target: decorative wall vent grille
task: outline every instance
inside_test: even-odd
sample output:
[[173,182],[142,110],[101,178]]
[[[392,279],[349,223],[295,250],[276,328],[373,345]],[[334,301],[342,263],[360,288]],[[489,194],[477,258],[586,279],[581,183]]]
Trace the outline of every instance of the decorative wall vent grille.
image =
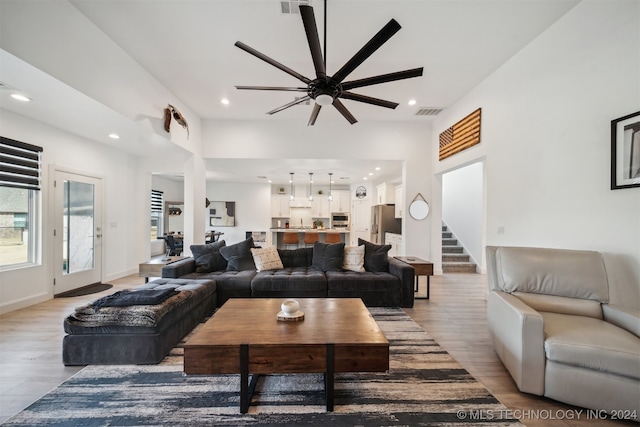
[[281,0],[281,14],[299,14],[299,5],[311,5],[311,0]]
[[443,111],[443,109],[442,108],[428,107],[423,107],[418,110],[415,115],[420,116],[433,116],[437,115]]
[[439,160],[442,160],[450,156],[466,149],[480,142],[481,109],[479,108],[452,126],[441,133],[439,137]]

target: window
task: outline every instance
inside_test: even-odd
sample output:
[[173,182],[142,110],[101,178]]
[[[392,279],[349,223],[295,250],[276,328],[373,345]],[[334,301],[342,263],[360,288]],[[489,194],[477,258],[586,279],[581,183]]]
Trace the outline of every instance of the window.
[[155,241],[158,237],[163,235],[163,209],[164,203],[163,196],[163,192],[155,190],[151,190],[151,217],[150,232],[151,230],[150,239]]
[[37,246],[39,231],[39,223],[36,219],[39,211],[40,169],[40,155],[42,148],[0,136],[0,269],[10,267],[37,263],[39,251]]

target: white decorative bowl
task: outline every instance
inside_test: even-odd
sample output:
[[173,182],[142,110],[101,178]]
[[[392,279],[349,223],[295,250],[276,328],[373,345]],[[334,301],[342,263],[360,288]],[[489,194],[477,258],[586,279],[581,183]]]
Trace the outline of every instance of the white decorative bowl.
[[292,315],[299,311],[300,306],[298,301],[293,299],[287,299],[282,302],[281,307],[282,312],[283,312],[287,315]]

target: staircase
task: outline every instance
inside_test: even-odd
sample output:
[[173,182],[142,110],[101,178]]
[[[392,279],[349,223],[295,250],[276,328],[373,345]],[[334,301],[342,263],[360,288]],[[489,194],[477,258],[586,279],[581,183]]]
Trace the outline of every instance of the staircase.
[[452,232],[448,230],[448,226],[444,225],[442,227],[442,263],[443,273],[476,273],[476,264],[471,262],[470,261],[470,256],[464,253],[464,248],[458,244],[458,240],[454,237]]

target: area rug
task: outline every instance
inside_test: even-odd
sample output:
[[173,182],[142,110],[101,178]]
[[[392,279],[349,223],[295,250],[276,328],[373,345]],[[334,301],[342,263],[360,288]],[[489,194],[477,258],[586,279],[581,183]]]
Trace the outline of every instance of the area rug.
[[369,308],[390,343],[390,369],[388,373],[335,374],[335,408],[332,413],[325,410],[323,376],[315,374],[268,375],[260,378],[248,414],[239,413],[239,375],[185,376],[182,372],[182,348],[178,347],[158,365],[88,366],[28,408],[5,423],[10,426],[187,426],[251,426],[255,425],[318,426],[461,426],[479,423],[488,426],[505,426],[520,425],[516,419],[501,419],[501,415],[509,413],[484,386],[479,383],[403,311],[395,308]]
[[90,285],[63,293],[57,295],[54,297],[59,298],[74,297],[88,295],[104,291],[109,289],[113,287],[113,284],[97,283]]

